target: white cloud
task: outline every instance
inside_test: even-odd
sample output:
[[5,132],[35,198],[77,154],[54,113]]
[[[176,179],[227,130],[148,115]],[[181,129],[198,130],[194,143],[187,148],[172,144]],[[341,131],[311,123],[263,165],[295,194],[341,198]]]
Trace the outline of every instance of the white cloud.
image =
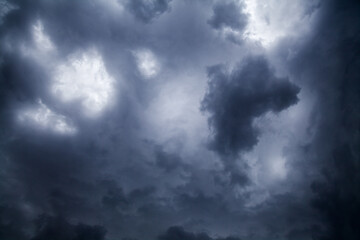
[[99,115],[111,103],[114,96],[114,79],[107,72],[102,57],[94,48],[90,50],[82,53],[76,53],[69,57],[68,61],[58,66],[55,71],[54,81],[51,87],[51,92],[64,103],[70,103],[79,102],[85,113],[88,117],[94,117]]
[[134,57],[135,57],[138,69],[144,78],[151,78],[155,76],[159,73],[160,69],[160,65],[156,57],[153,52],[147,49],[140,49],[133,52]]
[[19,111],[17,117],[20,122],[25,125],[31,126],[40,129],[50,131],[60,134],[71,135],[76,133],[76,129],[73,125],[69,119],[62,115],[54,112],[50,109],[40,100],[37,105],[38,106],[26,108]]
[[292,36],[299,36],[307,32],[311,29],[311,22],[313,18],[312,14],[309,14],[309,9],[315,8],[318,1],[314,1],[294,0],[290,1],[284,0],[244,0],[246,6],[245,11],[249,16],[249,23],[245,35],[250,39],[261,42],[264,47],[268,47],[283,37]]
[[44,53],[46,53],[54,50],[55,48],[52,42],[49,37],[45,34],[44,29],[43,23],[39,20],[38,19],[34,25],[33,25],[32,29],[32,33],[35,44],[37,49]]

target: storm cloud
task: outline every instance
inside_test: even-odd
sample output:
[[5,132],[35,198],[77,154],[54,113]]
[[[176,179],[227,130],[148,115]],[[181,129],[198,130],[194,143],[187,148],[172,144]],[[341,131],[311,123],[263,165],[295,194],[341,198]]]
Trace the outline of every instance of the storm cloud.
[[0,7],[0,239],[15,240],[70,239],[106,240],[181,239],[186,240],[359,239],[359,105],[359,39],[360,7],[358,1],[313,1],[295,0],[290,3],[286,0],[270,1],[257,0],[227,1],[150,0],[36,1],[2,0]]
[[236,155],[240,152],[251,150],[258,140],[258,130],[252,125],[255,118],[270,111],[277,113],[285,109],[294,104],[298,101],[297,95],[300,89],[286,79],[277,78],[264,57],[251,57],[246,59],[234,69],[230,72],[222,65],[213,66],[208,68],[209,88],[202,102],[202,111],[210,112],[209,123],[213,137],[209,147],[223,155]]

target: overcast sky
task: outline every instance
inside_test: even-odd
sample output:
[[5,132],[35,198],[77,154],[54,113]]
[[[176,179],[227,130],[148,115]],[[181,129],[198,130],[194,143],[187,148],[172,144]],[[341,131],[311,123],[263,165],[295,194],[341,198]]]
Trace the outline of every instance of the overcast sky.
[[311,240],[360,240],[360,3],[355,0],[60,0],[0,0],[0,240]]

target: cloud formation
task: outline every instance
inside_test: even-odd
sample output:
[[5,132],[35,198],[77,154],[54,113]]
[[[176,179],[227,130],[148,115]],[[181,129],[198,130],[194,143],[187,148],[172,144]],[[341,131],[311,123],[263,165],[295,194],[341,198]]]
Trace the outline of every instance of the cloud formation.
[[138,19],[143,22],[147,23],[152,21],[155,18],[159,16],[170,9],[170,4],[171,0],[135,0],[131,1],[127,1],[127,7],[132,14]]
[[[214,238],[212,238],[205,233],[196,233],[186,232],[182,227],[178,227],[174,226],[169,228],[166,232],[158,237],[158,240],[206,240],[213,240]],[[234,237],[228,237],[224,238],[215,238],[217,240],[240,240],[240,238]]]
[[214,28],[217,29],[228,27],[232,28],[233,29],[242,31],[246,26],[247,24],[247,18],[246,14],[244,14],[242,9],[243,7],[242,3],[237,3],[234,1],[230,1],[232,2],[220,2],[215,4],[213,8],[213,13],[212,17],[208,20],[208,24]]
[[358,144],[359,102],[359,4],[355,1],[279,1],[254,0],[250,1],[166,1],[162,0],[110,1],[31,1],[7,0],[0,2],[0,239],[30,240],[35,239],[115,239],[164,239],[220,240],[255,239],[358,239],[359,191]]
[[243,35],[247,26],[248,22],[248,15],[244,11],[244,3],[241,1],[222,1],[217,3],[213,7],[213,14],[207,22],[213,28],[220,31],[225,37],[227,39],[235,43],[240,44],[242,41],[244,36]]
[[209,88],[202,102],[202,111],[209,112],[209,124],[212,131],[213,138],[210,144],[210,148],[222,155],[236,155],[241,152],[249,150],[257,143],[259,134],[257,129],[253,125],[253,121],[258,117],[270,111],[277,113],[285,109],[294,104],[298,101],[297,95],[301,89],[285,78],[277,78],[264,57],[251,57],[246,59],[236,68],[227,73],[225,66],[217,65],[208,68]]
[[59,217],[57,218],[46,216],[44,215],[39,217],[36,221],[36,235],[30,240],[44,240],[48,239],[75,240],[103,240],[105,236],[106,230],[100,226],[91,226],[80,223],[76,225],[69,224],[66,220]]

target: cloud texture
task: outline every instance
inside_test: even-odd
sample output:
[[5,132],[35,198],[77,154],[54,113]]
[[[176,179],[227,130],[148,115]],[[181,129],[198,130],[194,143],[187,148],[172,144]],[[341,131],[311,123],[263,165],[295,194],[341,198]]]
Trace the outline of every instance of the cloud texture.
[[135,239],[180,240],[345,239],[359,239],[360,187],[359,170],[360,90],[359,77],[360,4],[356,1],[265,1],[261,0],[227,1],[150,0],[34,1],[7,0],[0,3],[0,239],[13,240],[59,239],[64,240],[126,240]]

